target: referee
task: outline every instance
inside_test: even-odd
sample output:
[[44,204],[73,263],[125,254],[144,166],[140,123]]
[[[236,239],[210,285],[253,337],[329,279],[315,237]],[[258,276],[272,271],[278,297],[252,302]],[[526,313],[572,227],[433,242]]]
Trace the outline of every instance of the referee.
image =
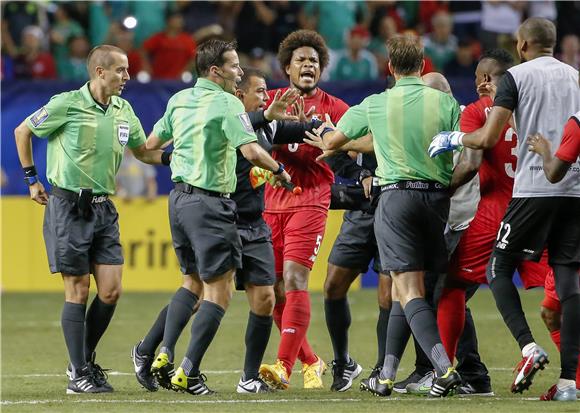
[[[120,294],[123,258],[119,236],[118,214],[109,196],[115,192],[115,178],[126,146],[130,148],[137,159],[147,163],[160,164],[162,151],[148,151],[145,147],[145,134],[129,103],[119,97],[129,79],[127,57],[124,51],[114,46],[102,45],[94,48],[88,55],[87,64],[90,81],[79,89],[53,96],[47,104],[28,117],[15,130],[17,150],[29,188],[31,199],[42,205],[46,205],[43,231],[51,273],[61,273],[64,282],[65,298],[61,322],[70,360],[67,393],[97,393],[113,391],[103,371],[95,362],[95,349],[112,317]],[[39,179],[33,162],[31,136],[48,137],[47,162],[47,179],[53,188],[50,197]],[[90,273],[94,275],[98,293],[87,312],[86,307],[89,293]]]
[[523,63],[509,69],[500,81],[493,107],[483,127],[471,133],[443,132],[434,137],[428,152],[432,157],[462,145],[475,149],[489,149],[498,142],[501,130],[513,113],[518,130],[517,162],[512,199],[498,230],[497,240],[486,270],[488,280],[499,310],[506,324],[517,341],[522,353],[522,360],[516,368],[517,373],[510,390],[515,393],[528,389],[536,373],[548,363],[548,355],[535,341],[526,320],[518,293],[512,280],[515,269],[522,260],[538,261],[547,244],[549,263],[554,271],[557,294],[562,304],[561,353],[561,374],[555,390],[544,395],[543,399],[561,401],[576,400],[575,378],[580,344],[580,290],[577,272],[580,266],[580,169],[572,168],[558,184],[551,184],[544,175],[542,159],[528,150],[524,137],[539,133],[549,138],[553,146],[559,146],[564,125],[569,117],[580,108],[580,92],[578,88],[578,71],[554,58],[553,52],[556,41],[556,29],[553,23],[544,18],[529,18],[520,25],[517,34],[517,51]]
[[[159,148],[168,140],[173,139],[174,150],[171,158],[172,179],[176,184],[169,197],[169,214],[173,243],[184,277],[184,284],[199,285],[200,278],[204,297],[191,328],[192,335],[185,357],[171,379],[171,384],[174,389],[197,395],[214,393],[205,385],[205,377],[199,370],[201,360],[216,333],[231,298],[231,283],[235,269],[241,267],[241,241],[236,224],[236,205],[229,195],[236,190],[236,148],[252,164],[273,172],[278,181],[291,181],[282,164],[277,163],[258,143],[252,125],[243,105],[233,94],[244,73],[240,67],[235,42],[209,40],[198,47],[196,65],[200,77],[194,87],[179,92],[169,100],[165,114],[156,124],[146,144],[150,148]],[[166,325],[170,324],[171,311],[168,311]]]
[[449,188],[453,164],[451,154],[432,161],[425,152],[432,132],[458,128],[460,111],[457,102],[451,96],[426,86],[419,77],[424,64],[422,47],[410,37],[396,37],[388,41],[390,56],[389,68],[396,78],[396,85],[383,93],[369,96],[361,104],[348,109],[334,131],[328,125],[321,133],[328,149],[335,149],[343,145],[350,139],[357,139],[372,132],[378,166],[376,171],[382,191],[375,217],[375,232],[383,272],[390,272],[393,281],[392,292],[392,305],[387,332],[385,361],[379,377],[370,378],[361,388],[380,396],[387,396],[392,392],[396,372],[411,331],[429,358],[436,371],[436,376],[431,391],[432,396],[445,396],[462,381],[452,366],[441,343],[433,310],[424,297],[424,276],[426,271],[445,273],[447,264],[447,256],[444,232],[449,210]]

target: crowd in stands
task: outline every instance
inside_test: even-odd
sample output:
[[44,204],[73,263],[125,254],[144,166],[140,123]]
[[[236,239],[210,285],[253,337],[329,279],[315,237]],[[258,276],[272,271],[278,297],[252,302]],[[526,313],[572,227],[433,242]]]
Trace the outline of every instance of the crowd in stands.
[[237,39],[242,63],[262,69],[270,79],[284,79],[284,74],[277,62],[276,51],[280,42],[289,32],[301,28],[314,29],[324,36],[331,51],[331,63],[324,80],[371,80],[388,76],[386,40],[400,32],[417,36],[425,46],[426,62],[425,72],[437,71],[449,76],[463,76],[472,77],[477,60],[483,50],[499,46],[513,52],[516,29],[525,18],[535,16],[547,18],[557,23],[559,37],[556,57],[578,69],[580,65],[580,2],[528,1],[353,1],[158,1],[2,2],[2,42],[1,79],[58,79],[83,81],[89,78],[84,64],[87,54],[94,45],[105,43],[118,45],[128,53],[131,77],[143,82],[159,79],[191,81],[196,45],[209,38]]

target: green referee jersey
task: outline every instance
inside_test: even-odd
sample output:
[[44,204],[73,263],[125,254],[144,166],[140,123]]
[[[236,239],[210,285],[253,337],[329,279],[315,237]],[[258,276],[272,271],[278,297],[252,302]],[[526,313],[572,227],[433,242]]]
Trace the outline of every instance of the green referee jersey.
[[199,78],[194,87],[179,91],[169,100],[165,114],[154,126],[153,134],[162,140],[166,141],[173,138],[174,149],[171,160],[172,180],[176,182],[184,182],[203,189],[223,193],[233,193],[236,187],[236,147],[258,140],[241,101],[233,95],[224,91],[219,85],[207,79]]
[[145,143],[145,134],[139,120],[128,102],[120,97],[112,96],[106,112],[97,104],[90,93],[88,83],[79,89],[53,96],[48,103],[26,119],[26,124],[36,136],[48,138],[47,159],[47,178],[50,185],[77,192],[82,188],[91,188],[95,194],[113,194],[115,190],[115,176],[121,163],[125,146],[135,148]]
[[346,112],[336,126],[348,139],[356,139],[372,132],[378,166],[376,172],[381,186],[401,181],[413,180],[434,181],[448,186],[451,180],[453,164],[451,151],[432,159],[428,155],[427,150],[433,136],[442,131],[459,130],[460,109],[456,99],[435,89],[426,86],[420,78],[406,77],[398,80],[393,88],[382,93],[369,96],[361,104],[352,107]]

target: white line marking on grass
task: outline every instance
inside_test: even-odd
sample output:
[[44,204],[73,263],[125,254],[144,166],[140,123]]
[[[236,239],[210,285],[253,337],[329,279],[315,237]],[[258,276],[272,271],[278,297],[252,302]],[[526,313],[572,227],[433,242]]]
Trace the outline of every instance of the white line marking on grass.
[[122,403],[145,404],[154,404],[158,403],[167,404],[222,404],[245,403],[249,404],[262,403],[284,403],[307,402],[360,402],[362,399],[347,398],[343,399],[326,399],[322,398],[318,399],[265,399],[245,400],[241,399],[231,400],[158,400],[136,399],[81,399],[74,400],[72,399],[34,400],[11,400],[1,401],[0,405],[28,405],[42,404],[59,403],[63,404],[68,403]]

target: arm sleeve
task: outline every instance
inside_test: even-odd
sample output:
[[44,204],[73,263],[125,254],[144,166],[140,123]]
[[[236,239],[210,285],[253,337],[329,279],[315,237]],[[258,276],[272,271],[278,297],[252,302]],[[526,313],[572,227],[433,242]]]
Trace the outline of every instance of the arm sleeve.
[[70,103],[70,97],[68,93],[64,93],[55,96],[44,106],[26,118],[26,124],[34,134],[39,137],[48,137],[68,121],[67,114]]
[[130,133],[129,140],[127,144],[128,148],[135,148],[145,144],[146,136],[140,121],[134,112],[131,106],[127,102],[126,104],[130,113]]
[[254,130],[257,130],[262,128],[269,123],[265,118],[264,114],[264,110],[259,110],[257,111],[247,112],[249,118],[251,123]]
[[167,107],[166,111],[161,119],[156,122],[153,128],[153,135],[156,136],[163,141],[167,141],[173,138],[173,132],[171,123],[170,118],[171,120],[171,112],[170,107],[171,99]]
[[326,162],[330,167],[333,170],[334,174],[347,179],[358,180],[360,176],[360,174],[364,168],[359,165],[345,152],[340,152],[335,155],[329,157],[325,159]]
[[576,117],[571,117],[565,126],[560,146],[556,152],[555,156],[564,162],[573,163],[577,160],[580,155],[580,122]]
[[232,95],[231,98],[227,97],[225,102],[226,106],[224,116],[222,120],[222,130],[226,137],[233,147],[237,148],[242,145],[257,141],[257,138],[248,115],[245,111],[241,102]]
[[360,104],[352,107],[346,111],[340,120],[337,125],[337,129],[341,131],[348,139],[357,139],[368,134],[369,130],[367,116],[368,97]]
[[512,111],[517,107],[518,103],[518,92],[516,84],[514,79],[511,73],[507,71],[500,80],[498,87],[496,96],[494,102],[494,106],[498,106],[506,108]]
[[307,131],[311,132],[323,124],[324,123],[318,120],[313,120],[310,122],[306,123],[287,121],[278,121],[276,131],[273,140],[273,144],[303,143],[303,139],[306,137],[305,132]]
[[472,103],[466,107],[461,115],[460,122],[460,129],[462,132],[469,133],[474,131],[482,127],[485,123],[484,113],[478,110],[476,104]]

